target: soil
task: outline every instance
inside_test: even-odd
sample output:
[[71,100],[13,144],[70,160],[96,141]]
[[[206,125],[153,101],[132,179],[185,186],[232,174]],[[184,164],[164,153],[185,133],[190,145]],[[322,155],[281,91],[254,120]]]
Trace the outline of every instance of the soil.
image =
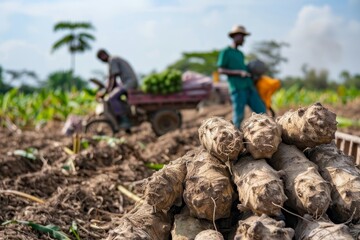
[[[183,122],[182,128],[159,137],[154,134],[149,123],[145,123],[132,129],[132,134],[119,133],[114,137],[124,140],[114,145],[105,140],[95,140],[88,136],[81,136],[83,142],[87,144],[78,154],[70,155],[66,148],[72,149],[72,138],[61,135],[60,130],[64,123],[58,122],[51,122],[39,130],[33,131],[12,132],[8,129],[0,129],[0,223],[13,219],[32,222],[38,224],[45,225],[54,224],[73,239],[77,239],[69,232],[72,222],[76,222],[80,239],[102,239],[107,237],[109,230],[115,228],[117,220],[124,214],[133,208],[135,202],[117,189],[120,184],[138,196],[142,197],[147,177],[151,176],[155,170],[147,167],[146,163],[167,163],[182,156],[188,151],[199,146],[198,129],[204,119],[211,116],[223,116],[230,121],[232,113],[230,104],[221,105],[207,106],[200,111],[192,110],[182,110]],[[53,239],[48,235],[21,224],[9,224],[0,228],[0,239]],[[343,116],[356,120],[360,119],[359,103],[336,107],[328,106],[336,113],[340,112]],[[37,158],[33,160],[14,154],[14,150],[24,150],[30,148],[38,149]],[[12,190],[29,194],[44,201],[40,204],[33,199],[15,194]],[[360,129],[346,130],[360,136]]]

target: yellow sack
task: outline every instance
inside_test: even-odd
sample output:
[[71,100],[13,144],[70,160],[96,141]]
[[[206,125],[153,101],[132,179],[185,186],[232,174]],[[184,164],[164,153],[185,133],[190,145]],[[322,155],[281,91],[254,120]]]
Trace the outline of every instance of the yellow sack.
[[262,75],[258,81],[257,80],[256,87],[257,89],[261,98],[264,102],[267,108],[270,108],[271,106],[271,100],[272,96],[276,90],[277,90],[281,87],[281,83],[280,80],[272,78],[268,76]]

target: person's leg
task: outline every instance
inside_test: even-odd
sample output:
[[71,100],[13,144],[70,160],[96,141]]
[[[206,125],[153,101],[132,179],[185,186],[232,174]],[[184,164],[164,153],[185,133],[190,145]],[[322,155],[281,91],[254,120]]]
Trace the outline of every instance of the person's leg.
[[234,125],[238,128],[240,128],[240,125],[244,117],[244,112],[246,101],[246,92],[243,90],[238,90],[233,92],[232,92],[230,97],[231,97],[233,112],[233,121]]
[[124,106],[121,100],[120,101],[120,97],[123,92],[121,88],[119,87],[117,87],[113,89],[109,94],[108,102],[109,102],[111,109],[113,112],[115,116],[119,116],[123,115],[125,111]]
[[127,102],[121,100],[121,95],[125,94],[123,89],[119,88],[121,87],[116,87],[109,95],[109,101],[111,109],[116,117],[120,123],[121,127],[126,128],[130,128],[130,121],[127,115],[128,113],[128,106]]
[[266,107],[264,103],[260,97],[255,87],[253,87],[248,89],[248,104],[252,110],[256,113],[266,113]]

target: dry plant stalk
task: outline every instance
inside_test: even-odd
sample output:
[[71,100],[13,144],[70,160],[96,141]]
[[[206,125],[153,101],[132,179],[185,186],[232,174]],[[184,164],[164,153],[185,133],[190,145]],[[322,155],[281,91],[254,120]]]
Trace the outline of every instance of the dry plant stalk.
[[304,150],[305,148],[310,147],[311,148],[321,144],[329,143],[335,138],[335,134],[337,127],[336,114],[330,111],[319,103],[316,103],[308,107],[301,108],[296,111],[287,111],[284,115],[280,116],[276,119],[277,123],[281,126],[282,134],[282,141],[287,144],[297,146],[300,150]]
[[133,210],[121,218],[119,224],[115,229],[111,230],[106,240],[114,240],[137,239],[152,240],[154,239],[165,240],[169,239],[171,226],[170,220],[169,216],[165,213],[161,211],[157,212],[153,212],[153,207],[147,204],[143,204]]
[[319,169],[319,172],[326,181],[330,182],[332,189],[331,195],[332,199],[331,209],[339,222],[343,222],[348,220],[352,220],[356,221],[360,220],[360,171],[354,164],[352,157],[346,155],[337,148],[335,144],[328,144],[324,145],[321,145],[305,152],[306,154],[311,161],[318,165]]
[[295,230],[295,239],[318,240],[352,240],[354,239],[351,235],[348,227],[344,224],[335,224],[328,219],[325,214],[321,219],[314,220],[310,215],[306,214],[302,220],[300,218]]
[[282,140],[281,137],[281,129],[279,125],[269,116],[263,114],[259,114],[253,113],[252,116],[244,121],[241,127],[242,131],[244,135],[244,140],[247,151],[255,158],[253,159],[271,158],[272,154],[277,151],[278,146]]
[[191,157],[187,155],[183,157],[178,159],[171,162],[163,168],[157,172],[152,175],[146,187],[145,194],[145,201],[150,205],[154,206],[156,210],[163,210],[167,211],[174,205],[182,205],[183,184],[186,174],[186,161],[190,159],[191,161]]
[[294,230],[290,228],[285,228],[285,223],[282,221],[277,221],[271,218],[264,214],[260,216],[251,216],[244,220],[240,220],[238,226],[234,240],[256,240],[260,239],[273,240],[291,240],[294,235]]
[[187,163],[187,173],[185,181],[185,188],[183,196],[186,204],[190,211],[190,215],[200,218],[212,221],[221,218],[229,217],[234,193],[230,180],[228,169],[221,161],[211,155],[204,149],[200,148],[192,161]]
[[[239,198],[241,205],[241,209],[248,208],[257,215],[266,214],[272,216],[281,216],[281,208],[287,199],[284,193],[284,188],[282,180],[280,178],[280,173],[271,168],[264,159],[255,161],[251,156],[246,156],[239,159],[232,168],[233,178],[238,190]],[[272,203],[276,203],[276,206]]]
[[198,130],[199,135],[199,139],[203,147],[212,155],[216,157],[225,163],[229,161],[236,160],[240,152],[244,149],[243,144],[243,134],[232,124],[228,121],[222,118],[218,117],[212,117],[204,120],[202,124]]
[[328,208],[331,201],[330,195],[331,191],[329,184],[323,179],[319,173],[315,164],[306,158],[302,151],[301,151],[294,146],[287,145],[282,142],[279,146],[278,150],[269,161],[269,164],[278,171],[283,170],[285,174],[284,176],[285,192],[288,198],[287,205],[296,210],[302,215],[308,213],[314,216],[321,216]]

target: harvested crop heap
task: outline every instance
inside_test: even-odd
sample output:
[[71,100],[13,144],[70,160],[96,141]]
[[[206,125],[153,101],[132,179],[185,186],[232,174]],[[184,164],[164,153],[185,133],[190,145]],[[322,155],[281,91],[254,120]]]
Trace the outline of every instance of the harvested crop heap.
[[231,122],[215,116],[204,121],[198,132],[201,146],[167,165],[148,179],[143,200],[130,212],[120,219],[119,226],[111,231],[107,239],[251,239],[324,239],[354,239],[358,233],[350,228],[359,224],[360,208],[360,173],[349,158],[336,148],[332,142],[336,129],[336,115],[318,103],[289,112],[275,119],[264,115],[254,114],[242,124],[241,129],[236,129]]
[[158,73],[153,73],[145,77],[141,85],[141,90],[145,92],[145,93],[158,94],[168,94],[177,92],[181,91],[182,87],[182,85],[181,72],[173,69],[168,69]]

